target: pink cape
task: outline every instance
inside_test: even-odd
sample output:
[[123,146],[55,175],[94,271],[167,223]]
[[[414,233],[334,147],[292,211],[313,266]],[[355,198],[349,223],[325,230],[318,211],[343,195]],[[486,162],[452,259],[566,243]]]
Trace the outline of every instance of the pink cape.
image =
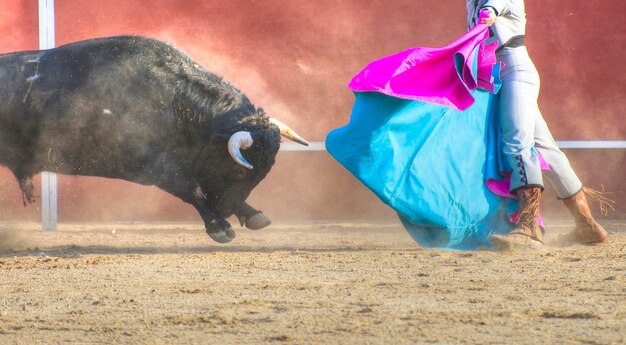
[[[457,40],[442,48],[418,47],[409,49],[372,62],[352,79],[348,86],[352,90],[356,92],[378,92],[389,96],[432,103],[447,106],[457,110],[465,110],[475,102],[471,91],[479,87],[494,93],[494,83],[492,75],[493,68],[496,63],[495,52],[497,42],[485,45],[480,45],[489,35],[489,27],[483,24],[479,24]],[[476,66],[477,70],[473,70],[471,66]],[[455,63],[451,63],[453,58]]]

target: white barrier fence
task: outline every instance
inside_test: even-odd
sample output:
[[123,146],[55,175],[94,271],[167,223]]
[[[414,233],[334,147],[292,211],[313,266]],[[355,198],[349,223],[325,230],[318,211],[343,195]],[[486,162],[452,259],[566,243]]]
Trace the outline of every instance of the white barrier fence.
[[[42,203],[41,207],[42,211],[42,230],[56,230],[57,226],[57,178],[56,174],[49,172],[42,172],[42,187],[41,196]],[[39,29],[39,49],[49,49],[55,47],[55,23],[54,0],[39,0],[38,5]]]
[[[590,149],[605,149],[626,148],[626,141],[556,141],[560,148],[565,149],[573,148]],[[325,147],[324,142],[311,142],[309,147],[290,142],[285,142],[281,144],[280,151],[325,151]]]

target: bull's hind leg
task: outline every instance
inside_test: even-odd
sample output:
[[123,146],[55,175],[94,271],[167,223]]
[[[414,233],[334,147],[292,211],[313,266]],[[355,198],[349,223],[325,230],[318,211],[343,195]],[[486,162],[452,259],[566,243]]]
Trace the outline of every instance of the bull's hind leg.
[[34,186],[32,180],[32,175],[21,172],[17,170],[11,169],[18,182],[20,189],[22,193],[22,197],[24,206],[25,206],[36,201],[36,197],[34,194]]
[[19,185],[22,192],[23,203],[25,207],[28,204],[35,202],[36,198],[34,195],[34,187],[32,181],[32,177],[29,176],[24,178],[19,179]]
[[271,224],[271,219],[264,214],[260,211],[253,208],[251,206],[244,202],[240,208],[234,212],[239,221],[242,226],[246,226],[246,228],[253,230],[258,230],[266,227]]

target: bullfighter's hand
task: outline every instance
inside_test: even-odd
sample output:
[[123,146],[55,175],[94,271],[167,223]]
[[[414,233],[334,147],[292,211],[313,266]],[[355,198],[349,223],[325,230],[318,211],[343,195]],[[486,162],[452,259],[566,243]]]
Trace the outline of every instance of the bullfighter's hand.
[[496,18],[496,14],[493,9],[489,8],[484,8],[486,9],[482,9],[479,18],[480,16],[480,24],[485,24],[489,26],[493,25]]

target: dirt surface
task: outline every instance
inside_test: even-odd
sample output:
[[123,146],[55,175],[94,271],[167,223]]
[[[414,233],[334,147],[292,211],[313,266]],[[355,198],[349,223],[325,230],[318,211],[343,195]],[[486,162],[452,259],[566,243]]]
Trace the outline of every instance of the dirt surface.
[[[133,344],[393,344],[504,344],[558,343],[623,344],[626,340],[626,221],[605,222],[610,233],[610,244],[601,246],[548,247],[537,251],[490,252],[455,252],[423,249],[414,243],[399,224],[317,224],[279,225],[257,232],[240,229],[236,241],[227,245],[214,244],[196,224],[62,224],[56,232],[41,232],[36,224],[0,224],[0,344],[120,343]],[[549,240],[570,226],[548,226]]]

